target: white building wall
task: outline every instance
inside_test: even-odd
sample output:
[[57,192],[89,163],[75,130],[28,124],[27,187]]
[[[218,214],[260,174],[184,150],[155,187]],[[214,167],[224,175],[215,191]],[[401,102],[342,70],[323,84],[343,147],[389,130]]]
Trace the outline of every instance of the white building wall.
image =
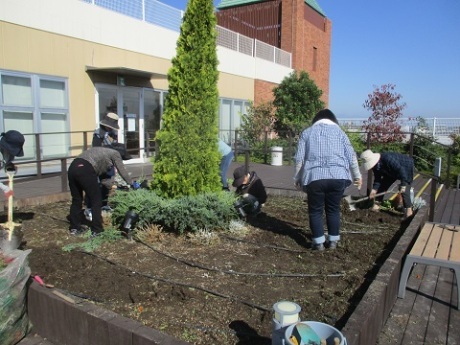
[[[0,20],[36,29],[110,46],[117,48],[170,60],[176,55],[176,43],[179,36],[177,32],[151,24],[90,4],[76,0],[0,0]],[[218,47],[219,71],[243,77],[278,83],[293,70],[292,69],[267,61],[236,52],[222,47]]]

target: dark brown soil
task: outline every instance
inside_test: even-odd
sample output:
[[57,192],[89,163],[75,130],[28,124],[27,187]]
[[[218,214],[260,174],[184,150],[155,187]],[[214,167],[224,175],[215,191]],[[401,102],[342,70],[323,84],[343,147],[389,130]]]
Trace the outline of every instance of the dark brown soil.
[[345,204],[343,208],[341,238],[338,249],[315,252],[310,249],[311,244],[306,203],[301,199],[270,196],[263,213],[244,227],[212,235],[204,232],[198,235],[180,236],[163,232],[156,227],[143,231],[142,242],[123,239],[104,245],[90,254],[77,249],[66,253],[62,248],[67,244],[87,240],[69,235],[67,218],[69,203],[65,202],[27,208],[15,211],[15,222],[22,222],[24,249],[32,249],[29,259],[32,275],[39,275],[45,282],[77,296],[85,298],[132,319],[193,344],[271,344],[273,304],[282,300],[294,301],[301,306],[300,319],[325,322],[340,329],[357,304],[403,229],[400,215],[364,210],[349,211]]

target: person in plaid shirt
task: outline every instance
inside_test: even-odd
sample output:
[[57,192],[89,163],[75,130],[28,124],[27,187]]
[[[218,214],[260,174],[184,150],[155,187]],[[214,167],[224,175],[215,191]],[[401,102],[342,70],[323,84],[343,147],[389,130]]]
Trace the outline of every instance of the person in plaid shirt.
[[[378,202],[383,202],[383,195],[376,197],[376,194],[387,191],[391,186],[394,183],[398,180],[400,181],[399,192],[401,193],[405,210],[405,217],[407,218],[413,216],[413,208],[410,191],[414,173],[414,160],[409,156],[404,154],[393,152],[375,153],[370,150],[365,150],[361,155],[361,157],[363,164],[365,170],[372,170],[374,177],[373,186],[369,195],[370,199],[374,199]],[[374,204],[373,210],[378,211],[379,207],[378,204]]]
[[294,182],[297,188],[307,193],[308,203],[309,222],[312,233],[313,250],[324,250],[325,238],[323,226],[323,211],[325,211],[328,234],[328,245],[330,249],[336,249],[339,239],[341,202],[345,189],[350,185],[352,180],[357,187],[361,189],[362,179],[356,154],[347,136],[340,127],[334,113],[327,108],[318,112],[313,119],[312,126],[304,130],[300,135],[296,157],[296,173],[294,177]]

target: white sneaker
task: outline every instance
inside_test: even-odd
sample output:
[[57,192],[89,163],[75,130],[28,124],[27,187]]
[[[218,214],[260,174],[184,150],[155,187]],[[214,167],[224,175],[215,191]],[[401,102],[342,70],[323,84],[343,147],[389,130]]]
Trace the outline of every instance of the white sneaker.
[[84,215],[87,220],[91,222],[92,220],[92,213],[91,209],[88,208],[84,210]]

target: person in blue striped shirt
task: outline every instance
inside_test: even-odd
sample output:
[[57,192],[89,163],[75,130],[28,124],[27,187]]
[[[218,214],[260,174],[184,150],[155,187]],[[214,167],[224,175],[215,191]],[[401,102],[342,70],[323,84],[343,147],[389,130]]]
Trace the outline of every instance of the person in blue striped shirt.
[[339,240],[341,202],[345,189],[353,182],[360,190],[362,183],[362,179],[356,154],[345,132],[341,129],[335,116],[331,110],[323,109],[316,114],[312,121],[312,125],[301,133],[295,158],[296,162],[296,172],[294,178],[294,182],[297,188],[307,193],[307,197],[310,228],[312,232],[312,250],[324,250],[326,242],[323,225],[323,214],[325,210],[328,235],[328,246],[331,250],[336,248]]

